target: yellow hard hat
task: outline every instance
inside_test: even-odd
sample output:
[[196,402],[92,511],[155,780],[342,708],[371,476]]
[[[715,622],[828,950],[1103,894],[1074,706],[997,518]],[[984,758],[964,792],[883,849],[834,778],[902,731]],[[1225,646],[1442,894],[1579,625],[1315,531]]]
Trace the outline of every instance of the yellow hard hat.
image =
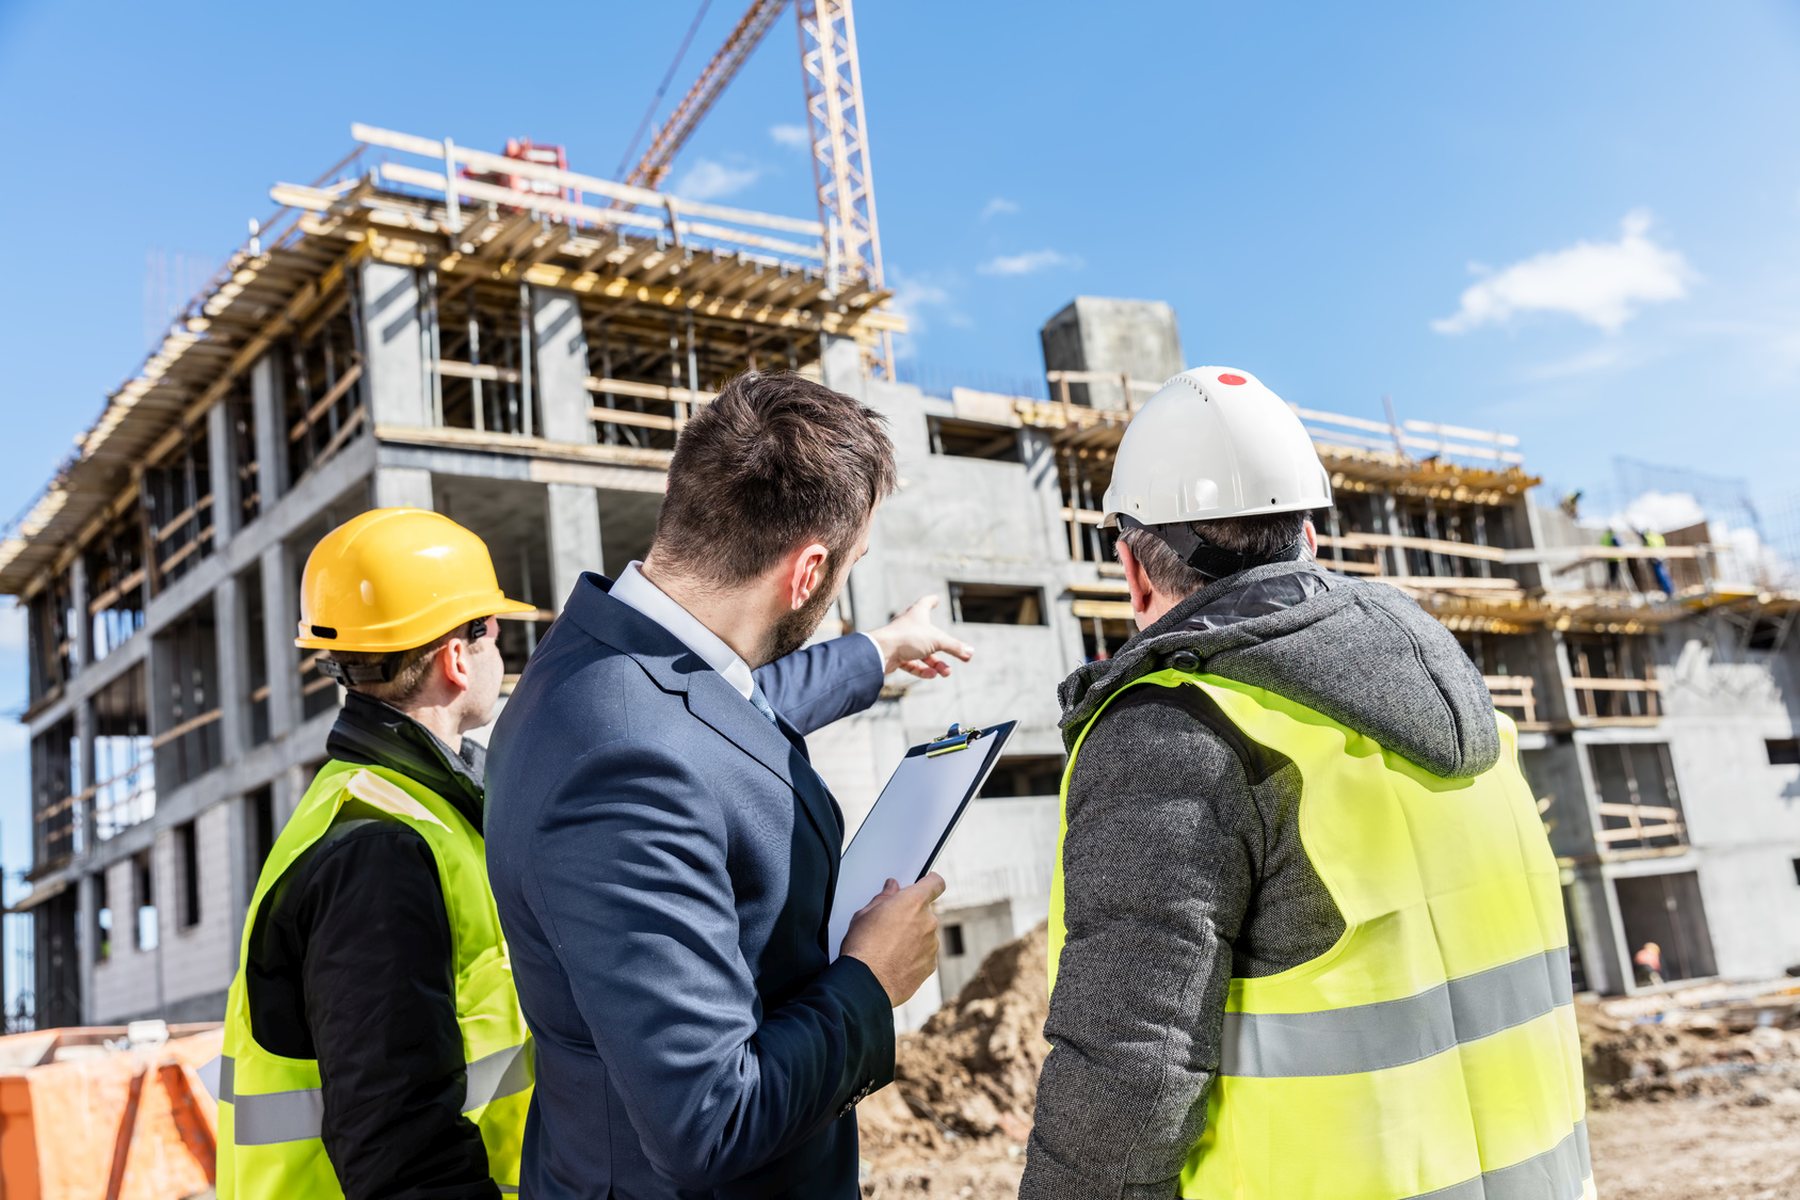
[[301,587],[301,609],[296,647],[378,653],[401,651],[421,646],[472,620],[492,616],[535,614],[535,606],[509,599],[500,590],[487,546],[479,536],[439,513],[413,508],[380,508],[365,512],[328,533],[308,556]]

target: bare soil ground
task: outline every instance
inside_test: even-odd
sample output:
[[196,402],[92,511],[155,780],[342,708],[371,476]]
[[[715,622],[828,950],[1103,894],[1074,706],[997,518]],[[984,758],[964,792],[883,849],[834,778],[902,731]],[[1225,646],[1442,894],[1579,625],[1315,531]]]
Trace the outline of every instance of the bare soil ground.
[[[1800,1092],[1789,1092],[1788,1097],[1756,1108],[1708,1097],[1615,1106],[1590,1113],[1590,1130],[1597,1188],[1601,1200],[1787,1200],[1800,1195]],[[864,1196],[881,1200],[924,1197],[1011,1200],[1017,1195],[1024,1154],[1016,1144],[987,1140],[947,1148],[936,1162],[882,1160],[864,1181]]]
[[1589,1126],[1597,1190],[1602,1200],[1785,1200],[1800,1195],[1800,1090],[1789,1088],[1755,1107],[1738,1101],[1694,1097],[1654,1103],[1631,1103],[1590,1111]]

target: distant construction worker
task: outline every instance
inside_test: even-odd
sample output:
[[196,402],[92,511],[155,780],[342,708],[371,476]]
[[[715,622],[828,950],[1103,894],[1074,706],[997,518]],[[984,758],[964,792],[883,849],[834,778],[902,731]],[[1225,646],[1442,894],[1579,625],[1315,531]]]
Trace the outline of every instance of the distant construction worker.
[[247,913],[239,969],[229,991],[220,1086],[218,1192],[222,1200],[336,1197],[486,1198],[517,1190],[533,1058],[486,872],[483,835],[483,750],[463,736],[490,721],[505,675],[494,618],[532,614],[535,608],[503,595],[484,541],[444,516],[414,508],[369,510],[329,533],[312,552],[303,575],[298,647],[323,651],[319,668],[349,690],[326,744],[330,756],[272,847]]
[[[1629,590],[1623,556],[1614,556],[1606,559],[1607,569],[1607,587],[1619,590]],[[1601,544],[1607,547],[1618,547],[1624,544],[1617,526],[1610,526],[1602,533]]]
[[1332,504],[1329,479],[1293,410],[1246,372],[1204,367],[1173,377],[1126,429],[1104,505],[1140,631],[1107,661],[1084,665],[1063,685],[1064,819],[1050,909],[1050,1042],[1021,1191],[1022,1200],[1218,1198],[1368,1200],[1475,1196],[1562,1200],[1594,1195],[1584,1129],[1584,1095],[1558,868],[1517,761],[1516,734],[1451,634],[1397,589],[1322,571],[1309,512]]
[[[1648,564],[1659,589],[1666,595],[1672,596],[1675,590],[1665,560],[1659,556],[1648,560]],[[1657,530],[1646,528],[1640,531],[1640,538],[1647,549],[1664,549],[1667,544],[1665,536]]]

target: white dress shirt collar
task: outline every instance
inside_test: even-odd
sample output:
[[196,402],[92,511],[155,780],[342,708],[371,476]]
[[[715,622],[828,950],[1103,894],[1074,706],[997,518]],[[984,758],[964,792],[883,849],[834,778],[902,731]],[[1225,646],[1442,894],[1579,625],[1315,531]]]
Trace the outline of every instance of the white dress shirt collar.
[[728,644],[642,574],[640,561],[633,560],[613,583],[610,595],[658,624],[697,655],[748,700],[754,688],[753,672]]

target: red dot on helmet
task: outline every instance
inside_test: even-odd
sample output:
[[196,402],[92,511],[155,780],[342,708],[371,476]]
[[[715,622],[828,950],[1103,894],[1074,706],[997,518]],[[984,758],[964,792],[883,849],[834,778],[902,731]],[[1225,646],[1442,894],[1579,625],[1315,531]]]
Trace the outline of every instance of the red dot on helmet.
[[1231,373],[1226,373],[1218,376],[1218,382],[1227,385],[1241,385],[1247,382],[1246,378],[1242,375]]

